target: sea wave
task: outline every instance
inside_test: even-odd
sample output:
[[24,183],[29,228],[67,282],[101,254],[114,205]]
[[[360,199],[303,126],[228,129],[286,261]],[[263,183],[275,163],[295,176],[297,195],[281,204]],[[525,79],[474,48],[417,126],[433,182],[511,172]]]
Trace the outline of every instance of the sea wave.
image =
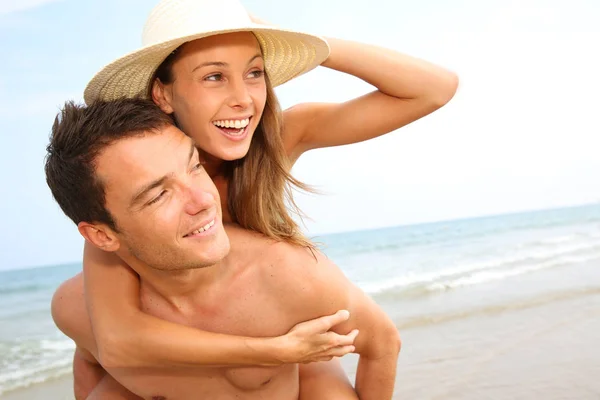
[[[600,234],[596,222],[600,222],[600,213],[594,208],[594,214],[589,216],[589,211],[578,216],[569,214],[564,215],[550,211],[535,212],[526,214],[504,215],[452,221],[439,222],[393,228],[383,228],[378,230],[329,235],[322,239],[334,245],[325,247],[325,252],[334,256],[364,254],[376,254],[381,252],[403,250],[414,247],[421,248],[432,246],[457,245],[482,238],[497,238],[507,234],[530,233],[536,235],[540,232],[570,227],[588,229],[592,227],[596,232],[577,233],[571,237],[566,236],[550,239],[544,244],[549,245],[571,240],[580,234],[591,237],[598,238]],[[381,238],[381,240],[371,240],[374,238]]]
[[547,269],[583,263],[600,258],[600,242],[587,240],[574,243],[571,239],[554,240],[554,245],[541,250],[538,246],[529,246],[516,252],[511,256],[499,257],[481,261],[465,261],[461,264],[444,268],[435,268],[432,272],[412,273],[406,274],[390,279],[369,283],[362,285],[363,290],[378,299],[384,300],[408,296],[412,297],[486,283],[510,278]]
[[23,283],[21,284],[4,285],[0,286],[0,295],[4,295],[16,293],[21,293],[34,292],[42,290],[46,290],[53,287],[46,284],[37,284]]
[[452,289],[464,286],[468,286],[501,280],[541,270],[550,268],[582,263],[600,258],[600,254],[588,257],[569,257],[561,259],[550,260],[545,262],[531,264],[509,270],[491,271],[483,271],[474,273],[467,276],[443,282],[437,282],[425,287],[426,291],[435,291]]
[[46,339],[37,340],[16,340],[8,342],[0,342],[0,351],[3,355],[0,361],[0,394],[34,384],[44,382],[67,374],[71,371],[73,352],[75,347],[72,341],[68,339]]

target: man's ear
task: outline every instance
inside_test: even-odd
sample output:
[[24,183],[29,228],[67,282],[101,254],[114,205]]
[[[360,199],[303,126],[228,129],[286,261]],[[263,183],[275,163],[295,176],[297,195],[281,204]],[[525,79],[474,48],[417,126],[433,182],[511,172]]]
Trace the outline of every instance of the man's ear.
[[152,84],[152,99],[154,103],[158,105],[164,113],[169,114],[173,114],[173,108],[171,107],[172,95],[172,85],[166,85],[161,82],[157,77]]
[[117,251],[120,247],[120,242],[114,231],[108,227],[102,224],[93,224],[86,222],[80,222],[78,225],[78,229],[80,233],[84,238],[95,246],[104,251],[113,252]]

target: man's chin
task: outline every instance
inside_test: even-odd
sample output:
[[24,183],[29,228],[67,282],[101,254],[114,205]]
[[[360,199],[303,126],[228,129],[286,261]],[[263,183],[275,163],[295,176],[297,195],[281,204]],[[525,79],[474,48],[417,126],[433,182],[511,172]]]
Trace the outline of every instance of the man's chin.
[[206,267],[220,263],[227,255],[230,249],[229,239],[221,240],[220,239],[219,243],[215,243],[209,251],[204,251],[200,253],[196,253],[195,258],[197,260],[199,265]]

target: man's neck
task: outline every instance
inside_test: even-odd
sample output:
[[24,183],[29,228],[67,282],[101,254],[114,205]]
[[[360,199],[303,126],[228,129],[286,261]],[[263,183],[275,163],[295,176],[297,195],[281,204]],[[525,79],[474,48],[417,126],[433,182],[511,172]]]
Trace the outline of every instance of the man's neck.
[[219,263],[212,266],[181,270],[161,270],[151,267],[134,257],[122,257],[134,271],[136,271],[140,277],[140,294],[143,296],[159,297],[163,299],[173,307],[181,309],[200,300],[200,296],[211,292],[226,275],[227,271],[223,268],[223,264]]

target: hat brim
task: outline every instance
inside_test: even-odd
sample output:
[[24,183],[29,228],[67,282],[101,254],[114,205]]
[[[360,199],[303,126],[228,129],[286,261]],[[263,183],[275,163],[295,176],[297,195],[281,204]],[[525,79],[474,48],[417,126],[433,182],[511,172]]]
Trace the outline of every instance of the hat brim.
[[187,36],[144,47],[119,58],[102,68],[92,79],[85,88],[84,99],[87,105],[97,100],[113,100],[125,97],[138,97],[147,98],[150,81],[154,75],[157,68],[172,51],[187,42],[206,37],[222,34],[247,31],[254,33],[261,47],[265,63],[266,70],[272,85],[277,86],[309,71],[322,63],[329,56],[329,46],[323,38],[314,35],[257,24],[251,24],[247,26],[234,29],[206,32]]

